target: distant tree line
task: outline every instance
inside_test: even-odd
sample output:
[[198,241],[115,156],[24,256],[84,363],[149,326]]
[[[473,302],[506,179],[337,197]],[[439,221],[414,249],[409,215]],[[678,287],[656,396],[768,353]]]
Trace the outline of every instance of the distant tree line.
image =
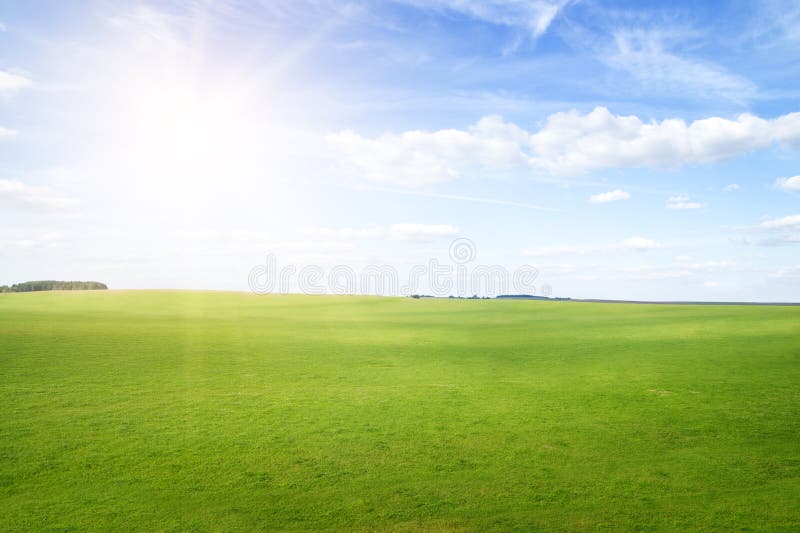
[[53,290],[107,290],[108,288],[105,284],[93,281],[65,281],[43,280],[41,281],[31,281],[15,284],[8,286],[4,285],[0,287],[0,293],[21,292],[48,291]]

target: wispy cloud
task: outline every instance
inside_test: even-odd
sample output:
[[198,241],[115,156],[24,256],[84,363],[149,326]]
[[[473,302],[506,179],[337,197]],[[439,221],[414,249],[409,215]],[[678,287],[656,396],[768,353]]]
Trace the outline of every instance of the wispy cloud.
[[459,195],[404,189],[377,187],[358,187],[361,189],[388,193],[449,200],[515,207],[526,209],[546,211],[561,211],[558,209],[529,203],[506,200],[487,197],[482,197]]
[[584,255],[601,253],[622,252],[641,252],[661,248],[661,244],[654,240],[642,237],[632,237],[618,242],[605,245],[567,245],[552,247],[546,247],[527,249],[522,251],[522,255],[530,257],[540,257],[574,255]]
[[686,96],[690,94],[695,97],[705,99],[722,98],[736,102],[742,103],[756,96],[758,88],[752,81],[730,72],[724,68],[708,61],[681,55],[669,48],[669,31],[650,29],[621,30],[614,33],[613,47],[600,58],[614,69],[624,71],[636,79],[647,89]]
[[770,273],[769,276],[773,278],[792,279],[800,279],[800,264],[792,266],[779,268]]
[[30,186],[15,180],[0,180],[0,203],[10,207],[26,209],[49,210],[57,210],[66,208],[74,205],[75,200],[61,196],[55,193],[47,187],[42,187]]
[[314,228],[307,228],[303,230],[304,234],[312,237],[342,241],[374,239],[382,239],[389,238],[393,240],[421,242],[429,242],[439,239],[456,237],[460,231],[458,227],[446,224],[398,223],[387,226],[372,226],[360,228],[345,227],[337,228],[318,227]]
[[668,264],[659,264],[624,267],[619,276],[624,279],[637,280],[694,279],[698,284],[708,287],[714,287],[715,281],[707,281],[707,277],[738,268],[735,263],[725,260],[711,260],[713,261],[697,262],[692,263],[685,261],[679,261]]
[[740,188],[739,184],[733,183],[725,186],[723,189],[724,192],[731,192],[736,191],[740,189]]
[[730,228],[741,233],[755,235],[736,238],[731,240],[739,243],[760,246],[780,246],[791,245],[800,243],[800,214],[794,214],[776,218],[766,218],[756,225],[748,226],[742,226]]
[[706,206],[704,204],[690,200],[692,199],[687,195],[675,195],[677,196],[672,196],[667,199],[666,208],[677,210],[687,210],[700,209]]
[[760,45],[772,47],[780,45],[794,46],[800,39],[800,5],[794,0],[762,0],[757,3],[749,30],[742,37],[756,40]]
[[455,226],[444,224],[436,224],[432,225],[428,224],[404,223],[406,224],[393,224],[390,228],[390,234],[393,239],[421,242],[427,242],[444,238],[451,238],[459,235],[459,229]]
[[535,0],[397,0],[396,1],[422,9],[454,12],[495,24],[511,27],[523,28],[530,32],[532,38],[537,38],[545,33],[556,17],[568,2],[567,0],[553,1]]
[[370,226],[362,228],[344,227],[339,228],[319,227],[305,228],[302,232],[306,235],[330,239],[345,240],[382,238],[386,233],[386,228],[379,226]]

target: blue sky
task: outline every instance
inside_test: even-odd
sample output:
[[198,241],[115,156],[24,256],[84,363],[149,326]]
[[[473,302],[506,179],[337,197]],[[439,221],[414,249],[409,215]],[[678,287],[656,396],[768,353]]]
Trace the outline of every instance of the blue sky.
[[275,1],[59,2],[32,0],[0,4],[0,284],[41,278],[102,280],[114,288],[197,288],[247,290],[249,270],[271,252],[282,265],[391,265],[401,273],[432,258],[447,259],[451,240],[469,237],[478,250],[473,265],[536,266],[539,284],[557,296],[697,300],[800,300],[800,7],[794,2],[670,2],[403,0],[392,2]]

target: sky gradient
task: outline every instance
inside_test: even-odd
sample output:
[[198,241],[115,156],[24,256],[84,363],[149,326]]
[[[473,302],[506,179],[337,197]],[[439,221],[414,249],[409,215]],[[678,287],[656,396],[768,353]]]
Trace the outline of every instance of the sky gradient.
[[99,280],[114,288],[189,288],[247,290],[250,270],[272,252],[280,265],[352,266],[391,265],[402,274],[434,257],[446,261],[451,240],[468,237],[477,247],[473,265],[536,266],[541,286],[565,297],[672,300],[800,301],[800,6],[795,2],[671,2],[404,0],[389,2],[336,2],[320,0],[139,2],[31,0],[0,5],[0,285],[35,279]]

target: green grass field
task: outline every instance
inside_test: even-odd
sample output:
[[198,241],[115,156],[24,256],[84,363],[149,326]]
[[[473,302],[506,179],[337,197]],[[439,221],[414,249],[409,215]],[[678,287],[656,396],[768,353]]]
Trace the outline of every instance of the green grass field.
[[675,306],[508,301],[433,300],[357,297],[263,296],[233,293],[115,291],[0,294],[0,530],[534,530],[796,530],[800,527],[800,307]]

